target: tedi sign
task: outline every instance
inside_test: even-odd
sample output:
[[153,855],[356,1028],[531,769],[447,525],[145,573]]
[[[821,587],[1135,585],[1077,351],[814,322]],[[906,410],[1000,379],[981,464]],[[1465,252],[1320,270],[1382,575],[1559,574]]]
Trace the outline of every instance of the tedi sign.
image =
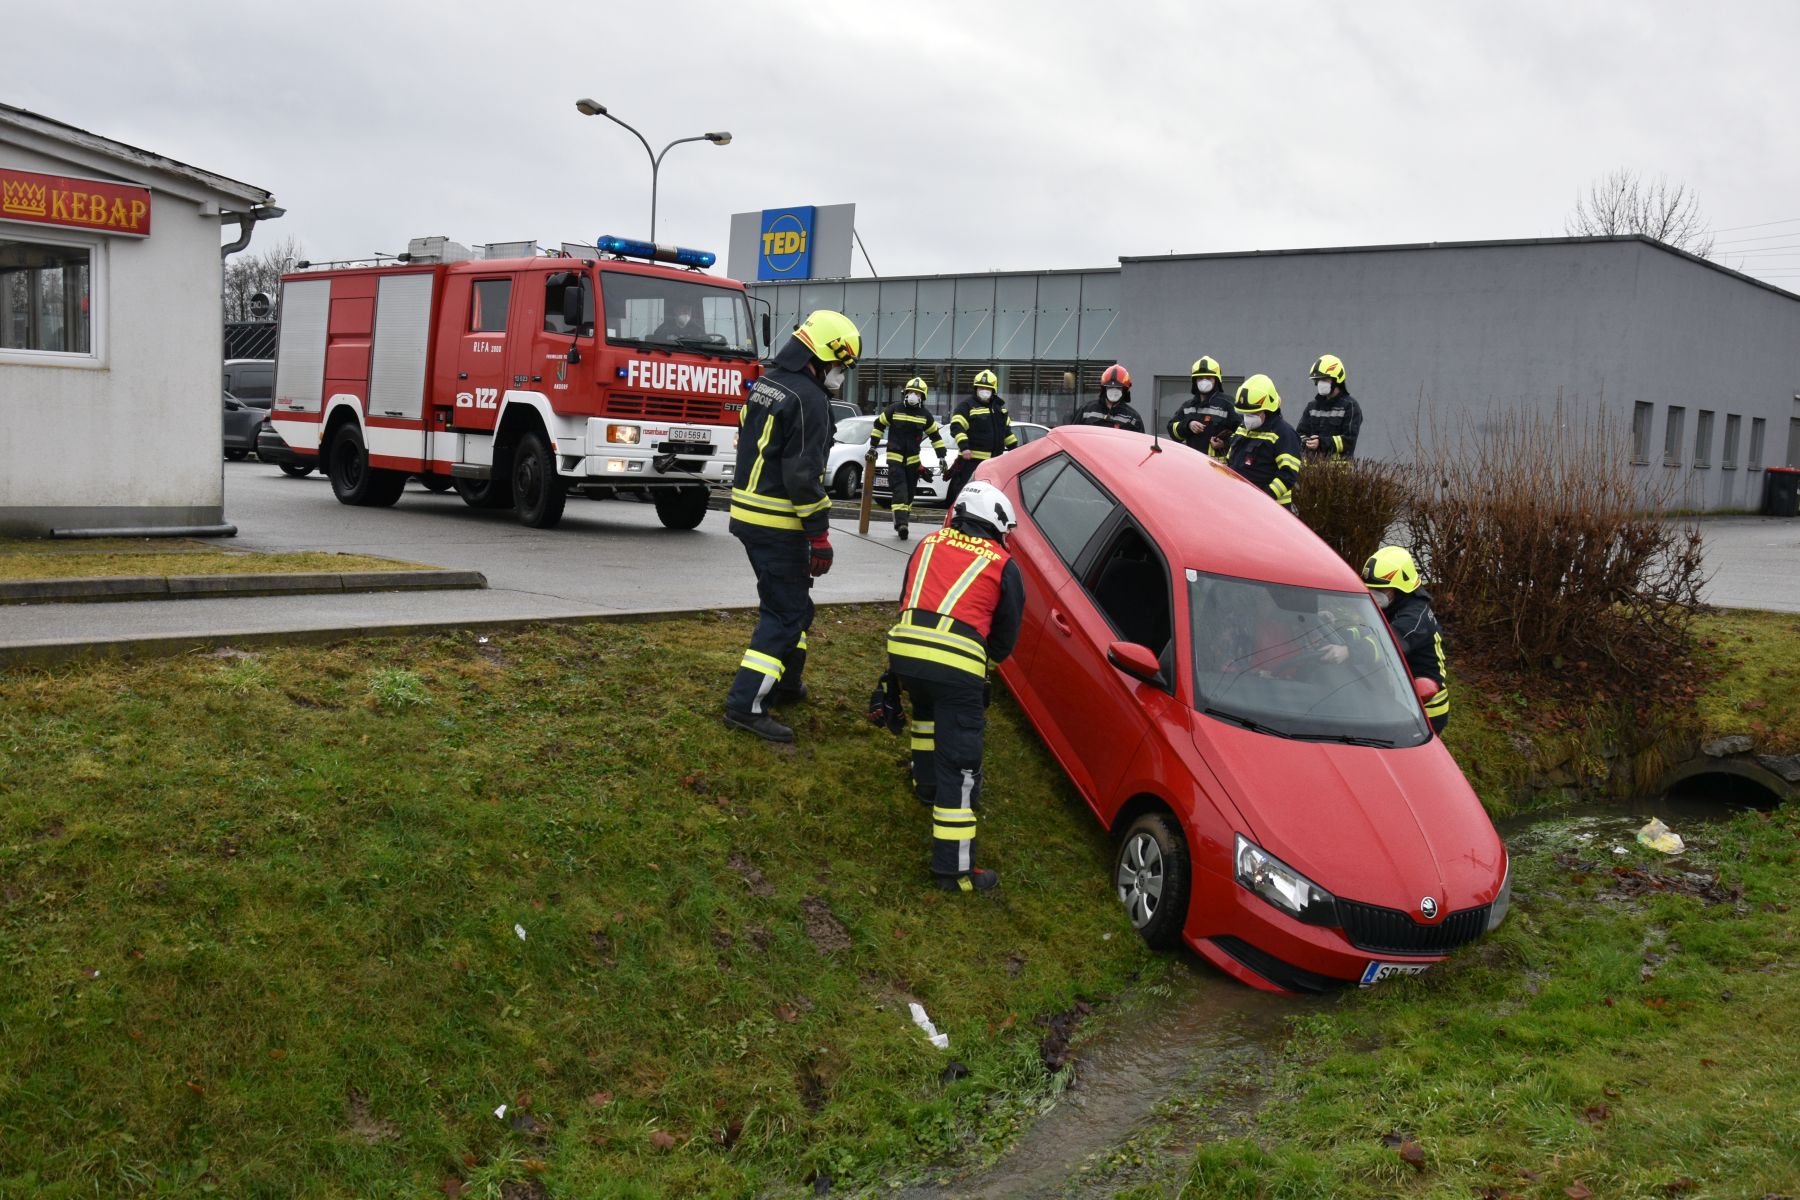
[[815,214],[814,206],[762,210],[757,280],[811,279],[812,243]]
[[0,219],[90,230],[125,236],[149,236],[151,224],[151,193],[143,187],[0,168]]

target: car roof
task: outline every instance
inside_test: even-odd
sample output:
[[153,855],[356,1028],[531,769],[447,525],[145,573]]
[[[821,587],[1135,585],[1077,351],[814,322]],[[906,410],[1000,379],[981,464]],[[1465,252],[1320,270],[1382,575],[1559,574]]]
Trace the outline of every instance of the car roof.
[[1177,571],[1187,569],[1330,590],[1353,591],[1363,586],[1357,573],[1303,523],[1225,465],[1181,443],[1125,431],[1081,426],[1060,426],[1021,450],[1001,457],[1003,463],[1019,454],[1021,468],[1061,450],[1073,457],[1137,518]]

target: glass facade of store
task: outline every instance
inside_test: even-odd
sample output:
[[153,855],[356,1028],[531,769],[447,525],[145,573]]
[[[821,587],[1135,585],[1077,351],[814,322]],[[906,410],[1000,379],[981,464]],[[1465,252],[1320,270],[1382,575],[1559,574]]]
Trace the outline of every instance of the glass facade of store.
[[971,392],[974,375],[985,368],[995,370],[1014,419],[1054,425],[1068,421],[1076,407],[1097,394],[1099,374],[1116,359],[1121,272],[1094,270],[751,285],[751,294],[770,303],[778,346],[806,314],[820,307],[842,311],[857,323],[863,337],[863,355],[844,393],[868,413],[898,398],[907,379],[919,375],[930,385],[930,408],[943,420],[957,400]]

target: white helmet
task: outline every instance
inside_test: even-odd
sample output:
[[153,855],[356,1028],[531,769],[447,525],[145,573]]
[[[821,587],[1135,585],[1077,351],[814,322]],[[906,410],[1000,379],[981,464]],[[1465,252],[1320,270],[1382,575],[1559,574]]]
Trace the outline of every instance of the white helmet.
[[956,515],[965,515],[984,522],[1003,535],[1017,526],[1017,520],[1013,504],[998,487],[984,481],[973,481],[966,485],[959,494],[955,507]]

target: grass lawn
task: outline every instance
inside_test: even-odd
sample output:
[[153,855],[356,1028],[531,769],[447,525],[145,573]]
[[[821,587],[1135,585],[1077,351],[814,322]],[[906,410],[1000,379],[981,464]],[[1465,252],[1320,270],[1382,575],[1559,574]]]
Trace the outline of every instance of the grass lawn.
[[34,539],[0,539],[0,581],[131,576],[165,576],[258,573],[331,572],[433,569],[424,565],[371,556],[322,552],[261,553],[239,550],[195,540],[109,538],[64,540]]
[[[1106,886],[1107,843],[1009,702],[994,704],[981,855],[1004,876],[996,897],[954,897],[925,887],[928,817],[908,796],[904,742],[861,720],[890,613],[883,607],[821,612],[799,749],[784,752],[721,728],[715,710],[750,629],[745,617],[402,639],[0,675],[0,1196],[617,1196],[811,1194],[814,1175],[830,1175],[835,1195],[1003,1138],[1048,1091],[1038,1018],[1115,994],[1159,961],[1141,948]],[[1800,821],[1787,812],[1704,828],[1681,860],[1611,852],[1550,826],[1519,847],[1514,914],[1498,935],[1419,979],[1346,995],[1298,1022],[1248,1132],[1206,1145],[1192,1164],[1187,1195],[1669,1195],[1759,1195],[1797,1187],[1794,880]],[[1705,621],[1718,672],[1698,702],[1708,721],[1764,721],[1772,745],[1795,732],[1794,699],[1781,674],[1800,658],[1800,620],[1726,615]],[[1517,777],[1531,745],[1490,736],[1463,676],[1451,747],[1501,780]],[[916,998],[951,1038],[948,1054],[929,1047],[905,1011]]]

